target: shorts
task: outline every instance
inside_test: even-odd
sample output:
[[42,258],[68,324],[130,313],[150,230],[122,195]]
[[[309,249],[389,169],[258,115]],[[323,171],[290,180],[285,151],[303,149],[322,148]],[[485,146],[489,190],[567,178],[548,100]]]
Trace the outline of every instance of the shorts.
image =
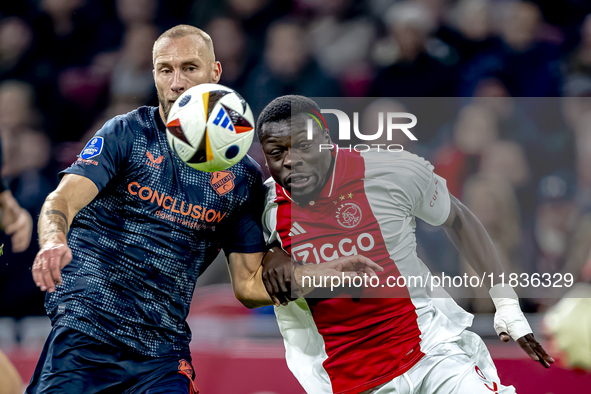
[[146,356],[105,343],[67,327],[59,326],[53,328],[45,344],[30,383],[26,391],[27,394],[67,394],[78,393],[91,394],[95,393],[140,394],[196,394],[200,392],[193,383],[194,375],[189,354],[155,358]]
[[513,386],[505,386],[501,385],[496,368],[484,343],[479,336],[469,331],[464,331],[457,341],[439,344],[425,355],[420,361],[404,374],[396,378],[371,393],[375,394],[515,394],[516,392]]

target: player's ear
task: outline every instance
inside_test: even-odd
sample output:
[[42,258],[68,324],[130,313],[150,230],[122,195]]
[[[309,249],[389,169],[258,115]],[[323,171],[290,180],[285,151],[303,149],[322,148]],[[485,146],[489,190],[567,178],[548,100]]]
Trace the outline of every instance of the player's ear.
[[221,77],[222,71],[222,67],[220,62],[219,61],[215,61],[213,65],[213,66],[211,74],[211,83],[218,83]]
[[332,144],[332,143],[329,131],[327,128],[325,131],[324,129],[324,139],[327,144]]

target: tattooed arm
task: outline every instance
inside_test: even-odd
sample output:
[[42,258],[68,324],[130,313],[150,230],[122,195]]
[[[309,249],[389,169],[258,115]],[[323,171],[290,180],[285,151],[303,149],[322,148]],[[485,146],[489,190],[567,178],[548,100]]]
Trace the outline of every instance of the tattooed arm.
[[67,235],[74,216],[85,206],[93,200],[98,193],[96,185],[90,179],[74,174],[66,174],[62,179],[57,189],[48,196],[42,208],[38,225],[40,250],[37,255],[33,265],[32,272],[35,283],[43,291],[53,292],[56,285],[61,285],[61,269],[71,261],[73,255],[67,244]]

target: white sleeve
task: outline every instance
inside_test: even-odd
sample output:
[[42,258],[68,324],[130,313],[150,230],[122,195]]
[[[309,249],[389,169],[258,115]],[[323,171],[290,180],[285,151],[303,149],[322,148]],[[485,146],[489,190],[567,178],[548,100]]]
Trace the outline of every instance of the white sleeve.
[[[396,209],[390,211],[390,215],[404,221],[404,218],[417,217],[432,225],[437,226],[443,224],[449,216],[451,199],[447,188],[445,179],[435,174],[433,165],[423,158],[407,152],[402,152],[398,154],[384,155],[379,152],[363,153],[366,165],[366,179],[373,180],[373,186],[377,183],[386,186],[391,198],[390,202]],[[376,207],[376,209],[386,209],[383,207]]]
[[264,183],[267,188],[265,206],[262,217],[262,221],[264,237],[267,244],[271,244],[275,241],[281,242],[276,229],[277,221],[277,209],[278,205],[275,201],[276,196],[275,185],[271,177]]
[[434,226],[438,226],[443,224],[449,216],[451,200],[449,192],[447,188],[445,179],[433,173],[429,184],[424,191],[422,198],[415,206],[412,212],[413,215]]

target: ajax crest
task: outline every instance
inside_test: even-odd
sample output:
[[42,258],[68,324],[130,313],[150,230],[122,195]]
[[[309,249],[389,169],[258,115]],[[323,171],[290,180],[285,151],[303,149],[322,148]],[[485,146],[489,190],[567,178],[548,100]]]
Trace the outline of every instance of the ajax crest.
[[335,213],[335,217],[338,223],[343,227],[348,228],[352,228],[356,226],[360,223],[362,216],[362,212],[360,207],[356,203],[352,202],[341,202],[337,207]]
[[235,186],[234,182],[235,176],[232,171],[219,171],[211,173],[210,183],[213,188],[219,196],[222,196],[233,190]]

